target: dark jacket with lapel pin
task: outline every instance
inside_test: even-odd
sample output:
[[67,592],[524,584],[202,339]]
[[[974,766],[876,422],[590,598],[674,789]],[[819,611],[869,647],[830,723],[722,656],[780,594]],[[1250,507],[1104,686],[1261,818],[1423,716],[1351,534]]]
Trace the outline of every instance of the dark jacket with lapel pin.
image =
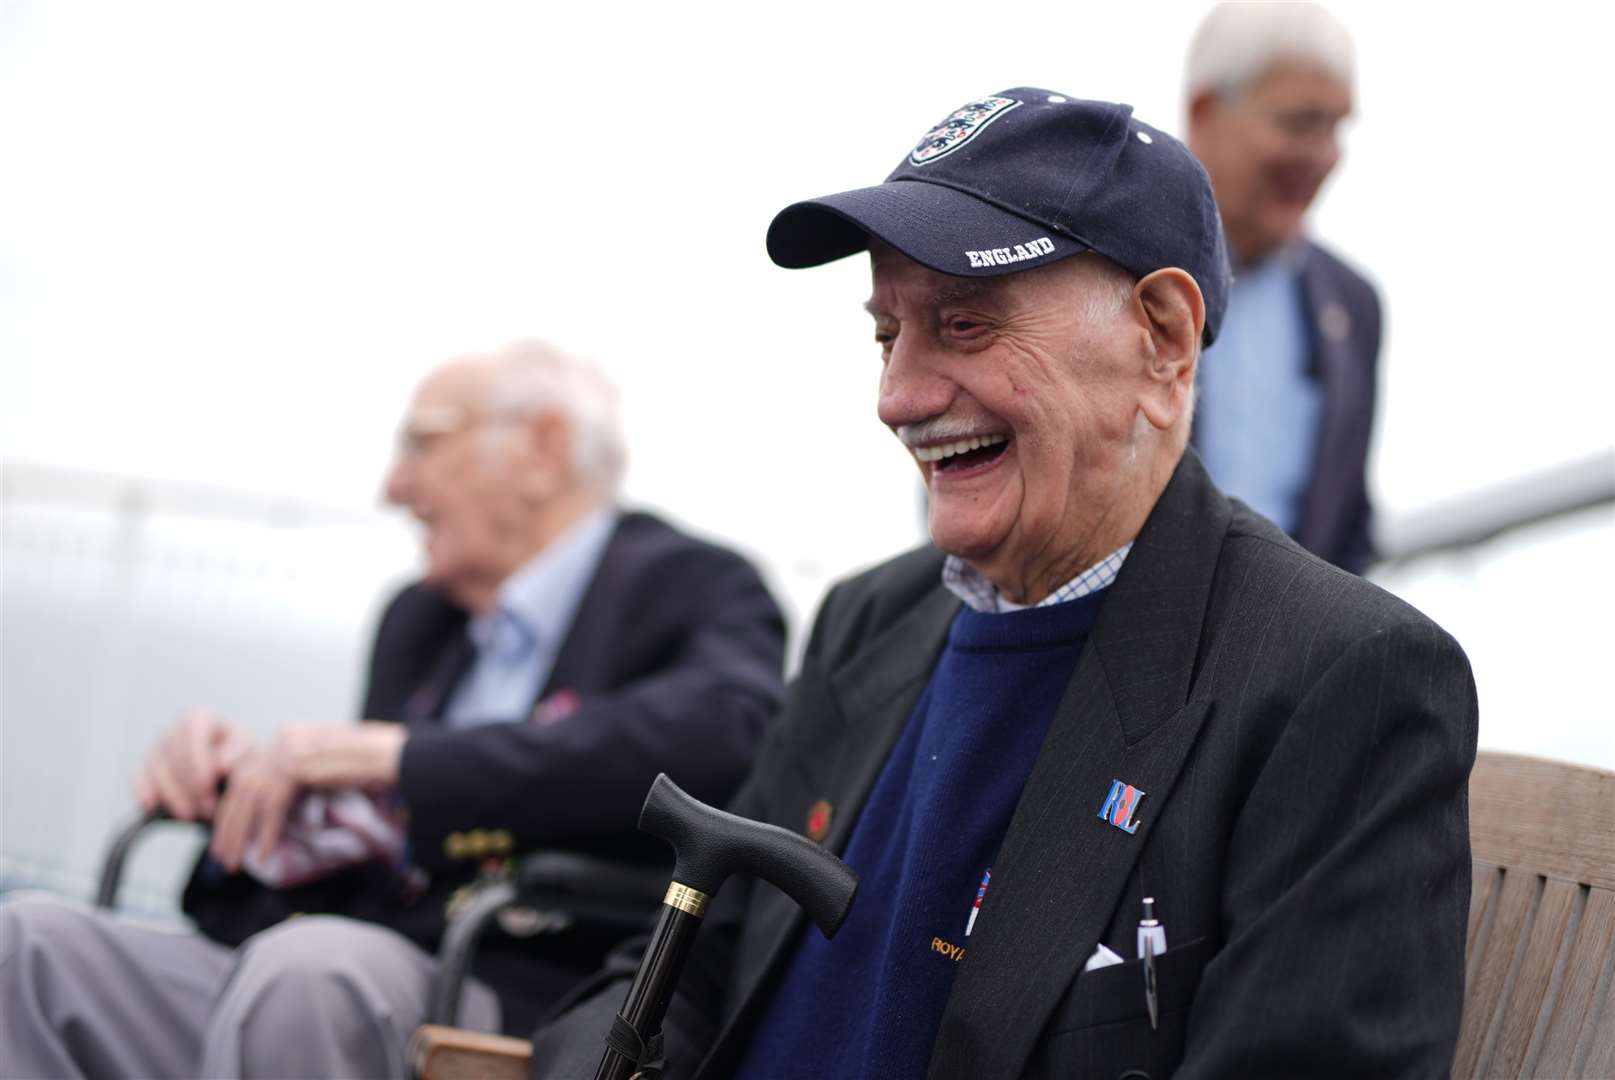
[[[705,799],[725,800],[744,775],[780,698],[784,631],[780,612],[752,566],[733,552],[687,536],[647,513],[625,513],[619,520],[537,702],[533,721],[449,729],[441,718],[454,687],[473,662],[464,612],[432,589],[412,585],[391,601],[378,626],[362,716],[408,723],[413,728],[401,761],[400,793],[408,810],[411,860],[428,875],[423,892],[410,893],[383,866],[371,865],[292,890],[268,890],[247,875],[224,875],[205,858],[185,891],[185,909],[209,937],[233,945],[295,912],[342,914],[388,926],[434,950],[445,926],[445,908],[455,892],[474,878],[482,856],[454,851],[473,830],[508,833],[514,851],[557,847],[655,863],[669,862],[664,847],[637,832],[637,812],[654,777],[662,770]],[[545,962],[559,969],[551,981],[569,982],[596,966],[609,943],[588,935],[559,935],[532,947],[495,936],[479,953],[479,973],[499,987],[545,983]],[[546,723],[546,703],[557,708]]]
[[[1468,663],[1452,638],[1404,603],[1304,552],[1264,519],[1220,495],[1190,452],[1155,508],[1101,610],[993,865],[993,882],[953,985],[930,1061],[932,1080],[1123,1076],[1436,1076],[1448,1069],[1460,1015],[1470,870],[1465,786],[1475,750],[1476,704]],[[825,845],[839,852],[941,649],[959,603],[939,586],[940,554],[925,548],[835,588],[826,601],[785,709],[734,809],[801,832],[819,799],[834,807]],[[719,897],[668,1021],[669,1076],[727,1076],[806,922],[774,889],[733,881]],[[588,1075],[632,957],[623,954],[599,978],[607,987],[541,1035],[535,1076]],[[1143,896],[1154,896],[1170,942],[1159,964],[1160,1028],[1150,1029],[1134,939]],[[1144,790],[1131,835],[1099,817],[1107,791],[1117,778]],[[1084,973],[1084,963],[1102,941],[1129,962]],[[814,1076],[811,1062],[780,1062],[779,1077]]]
[[1319,382],[1323,399],[1310,472],[1293,536],[1302,547],[1353,573],[1363,573],[1373,560],[1372,509],[1367,490],[1367,462],[1376,404],[1378,360],[1382,336],[1382,314],[1374,286],[1326,249],[1308,240],[1303,246],[1299,264],[1300,286],[1312,373]]
[[1324,387],[1324,404],[1311,474],[1296,531],[1296,539],[1303,547],[1354,573],[1362,573],[1373,559],[1372,512],[1366,484],[1367,459],[1376,403],[1378,359],[1382,337],[1382,319],[1379,299],[1371,284],[1326,249],[1308,241],[1302,266],[1301,281],[1316,374]]

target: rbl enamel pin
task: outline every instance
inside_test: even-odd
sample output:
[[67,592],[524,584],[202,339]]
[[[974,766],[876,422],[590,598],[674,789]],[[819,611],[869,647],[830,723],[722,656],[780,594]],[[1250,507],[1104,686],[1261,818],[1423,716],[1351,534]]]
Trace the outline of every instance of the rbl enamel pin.
[[1140,823],[1133,819],[1139,803],[1147,793],[1117,778],[1112,784],[1097,816],[1102,820],[1129,834],[1136,833]]

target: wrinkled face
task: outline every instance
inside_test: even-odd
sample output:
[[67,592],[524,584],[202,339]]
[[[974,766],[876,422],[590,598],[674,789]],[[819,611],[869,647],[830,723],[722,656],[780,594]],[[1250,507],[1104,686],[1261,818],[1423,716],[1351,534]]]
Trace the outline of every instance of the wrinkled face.
[[1067,580],[1107,553],[1087,550],[1135,472],[1132,450],[1147,366],[1141,355],[1150,335],[1138,322],[1127,280],[1113,276],[1090,255],[998,278],[968,279],[938,274],[877,243],[872,250],[874,292],[870,303],[883,362],[878,412],[912,453],[928,490],[930,534],[940,549],[963,558],[995,582],[1048,576],[1043,569],[1057,567],[1057,581]]
[[1280,63],[1247,89],[1229,96],[1208,95],[1192,104],[1189,147],[1208,169],[1228,237],[1243,262],[1255,261],[1301,232],[1304,215],[1340,158],[1339,126],[1352,112],[1351,86],[1314,68]]
[[471,364],[449,364],[439,369],[420,384],[402,426],[396,460],[387,478],[387,501],[407,508],[423,525],[428,581],[462,601],[471,591],[496,584],[520,564],[516,546],[529,515],[517,483],[521,448],[518,420],[488,412],[488,377],[485,371]]

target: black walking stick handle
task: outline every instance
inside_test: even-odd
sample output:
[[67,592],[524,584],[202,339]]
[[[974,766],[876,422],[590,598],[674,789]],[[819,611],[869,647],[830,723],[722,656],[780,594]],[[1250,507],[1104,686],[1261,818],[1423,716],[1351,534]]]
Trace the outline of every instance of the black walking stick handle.
[[763,878],[778,887],[803,908],[828,938],[840,928],[857,890],[857,874],[819,845],[784,829],[717,810],[687,795],[662,773],[652,785],[640,817],[640,829],[669,841],[676,851],[675,869],[661,912],[642,961],[614,1023],[595,1080],[624,1080],[659,1077],[662,1065],[661,1023],[709,902],[731,873],[739,872]]
[[638,823],[641,830],[669,841],[677,852],[672,882],[710,898],[733,872],[741,872],[761,877],[783,891],[804,910],[827,937],[835,935],[853,902],[858,880],[856,873],[828,851],[802,836],[773,825],[753,821],[710,807],[685,793],[664,774],[658,776],[647,797]]

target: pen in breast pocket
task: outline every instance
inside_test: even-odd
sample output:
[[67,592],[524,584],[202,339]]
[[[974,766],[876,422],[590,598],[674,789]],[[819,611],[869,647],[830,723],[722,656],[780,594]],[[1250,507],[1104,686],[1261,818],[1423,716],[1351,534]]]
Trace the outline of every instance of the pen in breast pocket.
[[1164,925],[1155,917],[1153,897],[1145,897],[1142,902],[1143,914],[1137,930],[1137,946],[1138,956],[1143,962],[1143,972],[1146,1002],[1152,1031],[1158,1027],[1158,999],[1155,957],[1168,949]]

